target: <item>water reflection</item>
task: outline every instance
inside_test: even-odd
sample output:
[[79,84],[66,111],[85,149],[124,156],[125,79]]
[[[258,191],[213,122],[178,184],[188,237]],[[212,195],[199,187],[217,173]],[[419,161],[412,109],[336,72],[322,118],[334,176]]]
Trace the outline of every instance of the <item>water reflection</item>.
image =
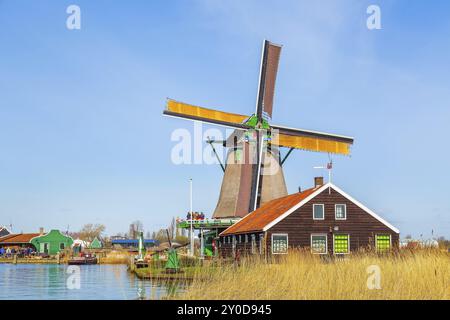
[[[69,300],[87,300],[98,299],[102,300],[117,299],[160,299],[168,295],[172,295],[183,290],[184,285],[171,283],[154,283],[150,281],[142,281],[127,272],[126,265],[96,265],[80,266],[79,273],[67,272],[68,265],[22,265],[0,264],[0,299],[16,299]],[[79,289],[71,289],[67,284],[74,280],[68,277],[79,276]]]

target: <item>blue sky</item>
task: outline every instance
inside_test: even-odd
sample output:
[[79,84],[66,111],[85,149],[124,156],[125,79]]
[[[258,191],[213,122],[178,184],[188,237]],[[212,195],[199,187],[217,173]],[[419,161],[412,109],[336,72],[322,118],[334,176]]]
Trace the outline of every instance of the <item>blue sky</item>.
[[[404,235],[431,237],[431,233],[450,237],[449,152],[447,139],[450,135],[450,61],[450,4],[443,1],[365,1],[180,1],[26,1],[0,0],[0,224],[13,224],[14,231],[34,232],[40,227],[76,230],[86,223],[104,223],[108,234],[126,231],[130,222],[139,219],[149,231],[167,226],[172,216],[184,216],[189,207],[189,177],[194,178],[194,209],[211,214],[217,201],[222,175],[219,167],[211,165],[174,165],[171,161],[171,133],[178,128],[194,129],[191,122],[161,117],[166,97],[227,111],[248,114],[254,110],[261,45],[264,38],[284,45],[277,82],[273,123],[355,136],[351,157],[335,157],[334,183],[398,227]],[[296,151],[286,163],[285,172],[290,193],[311,186],[314,175],[321,174],[312,167],[328,162],[328,155]],[[66,9],[72,3],[81,7],[81,30],[71,31],[66,28]],[[366,8],[371,4],[380,5],[382,15],[382,30],[368,30]]]

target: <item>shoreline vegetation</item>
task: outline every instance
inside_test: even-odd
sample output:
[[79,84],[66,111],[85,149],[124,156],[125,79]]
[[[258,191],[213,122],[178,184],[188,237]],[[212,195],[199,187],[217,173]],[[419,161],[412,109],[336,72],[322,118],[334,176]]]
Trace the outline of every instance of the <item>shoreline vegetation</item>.
[[[422,250],[401,250],[400,252],[381,255],[368,252],[353,253],[342,258],[332,258],[310,254],[304,251],[293,251],[285,256],[277,256],[275,261],[269,263],[258,257],[242,258],[239,264],[228,262],[211,262],[207,265],[190,269],[184,274],[180,274],[179,282],[184,282],[186,289],[182,293],[170,295],[167,299],[208,300],[284,300],[353,300],[357,299],[368,300],[408,300],[412,299],[425,300],[431,299],[444,300],[450,299],[450,254],[436,249],[424,249]],[[379,270],[379,289],[369,289],[374,279],[376,270]],[[140,270],[140,276],[148,275],[149,270]]]
[[[56,256],[45,258],[37,256],[33,257],[21,258],[12,256],[8,258],[0,258],[0,264],[67,264],[70,254],[63,254],[59,260]],[[135,254],[135,253],[122,250],[110,250],[106,251],[97,251],[99,252],[89,251],[97,255],[98,260],[98,264],[121,264],[128,265],[130,260],[130,255]]]

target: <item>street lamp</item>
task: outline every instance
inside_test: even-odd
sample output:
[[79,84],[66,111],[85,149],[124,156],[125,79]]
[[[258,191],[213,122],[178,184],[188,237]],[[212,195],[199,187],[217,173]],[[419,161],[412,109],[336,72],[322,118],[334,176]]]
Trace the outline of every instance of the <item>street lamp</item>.
[[188,181],[190,181],[190,255],[193,256],[194,256],[194,245],[193,238],[194,240],[193,233],[193,182],[192,178]]

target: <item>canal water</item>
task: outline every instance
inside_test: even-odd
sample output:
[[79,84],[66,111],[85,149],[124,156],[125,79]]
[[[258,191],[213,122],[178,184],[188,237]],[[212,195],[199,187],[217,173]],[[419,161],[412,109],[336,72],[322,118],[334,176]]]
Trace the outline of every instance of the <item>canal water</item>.
[[0,300],[73,300],[115,300],[160,299],[183,290],[176,284],[168,284],[154,283],[148,280],[143,281],[128,272],[126,265],[91,265],[81,266],[25,264],[0,264]]

